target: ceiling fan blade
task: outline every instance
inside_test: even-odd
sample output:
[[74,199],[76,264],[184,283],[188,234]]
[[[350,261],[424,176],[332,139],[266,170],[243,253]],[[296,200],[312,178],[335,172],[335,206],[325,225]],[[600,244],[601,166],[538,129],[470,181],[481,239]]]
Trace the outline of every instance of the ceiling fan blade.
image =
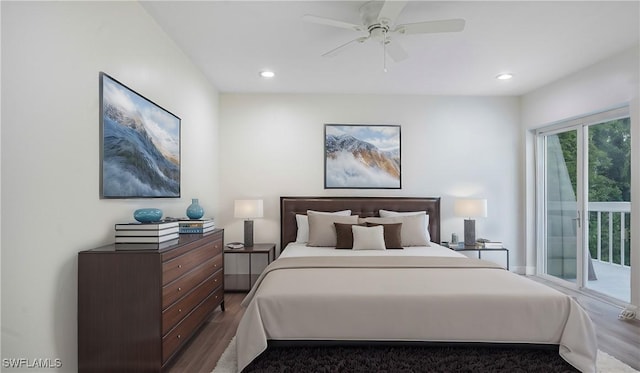
[[383,4],[379,14],[378,19],[382,24],[387,25],[393,24],[406,5],[407,1],[403,0],[387,0]]
[[408,57],[407,53],[400,43],[394,40],[392,41],[388,41],[385,47],[385,51],[395,62],[399,62],[404,60]]
[[327,18],[310,15],[305,15],[301,18],[305,21],[318,24],[335,27],[353,30],[356,31],[364,31],[364,26],[360,25],[353,24],[341,21]]
[[359,37],[337,47],[327,52],[322,55],[324,57],[332,57],[336,55],[342,51],[347,47],[356,42],[361,43],[362,43],[368,39],[370,37]]
[[394,32],[405,34],[432,33],[451,32],[458,32],[463,30],[465,26],[465,19],[450,19],[448,20],[430,21],[407,24],[399,25],[394,29]]

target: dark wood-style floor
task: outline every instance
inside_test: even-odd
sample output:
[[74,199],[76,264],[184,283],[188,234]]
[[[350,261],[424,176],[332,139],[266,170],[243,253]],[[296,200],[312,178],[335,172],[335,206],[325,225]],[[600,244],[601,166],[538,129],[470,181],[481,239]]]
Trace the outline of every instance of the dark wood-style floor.
[[618,316],[622,309],[609,303],[588,295],[569,289],[562,287],[551,282],[537,277],[529,277],[532,279],[543,283],[575,298],[580,305],[587,311],[595,326],[598,342],[598,348],[639,371],[640,371],[640,320],[636,319],[632,320],[619,320]]
[[[168,373],[199,372],[208,373],[213,370],[218,360],[235,334],[236,330],[244,311],[240,304],[246,293],[225,293],[225,313],[218,308],[196,335],[185,347],[167,370]],[[622,321],[617,318],[620,308],[593,298],[555,285],[540,279],[536,279],[576,298],[589,314],[595,325],[598,339],[599,349],[630,365],[636,370],[640,370],[640,320]]]

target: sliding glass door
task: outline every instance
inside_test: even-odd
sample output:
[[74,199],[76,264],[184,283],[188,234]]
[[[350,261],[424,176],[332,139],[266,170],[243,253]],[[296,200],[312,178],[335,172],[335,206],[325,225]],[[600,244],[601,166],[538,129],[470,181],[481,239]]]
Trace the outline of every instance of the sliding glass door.
[[625,302],[630,301],[630,207],[630,122],[627,109],[623,108],[567,122],[538,132],[538,160],[539,240],[542,244],[538,255],[539,273],[562,282],[571,283],[576,287],[588,289]]

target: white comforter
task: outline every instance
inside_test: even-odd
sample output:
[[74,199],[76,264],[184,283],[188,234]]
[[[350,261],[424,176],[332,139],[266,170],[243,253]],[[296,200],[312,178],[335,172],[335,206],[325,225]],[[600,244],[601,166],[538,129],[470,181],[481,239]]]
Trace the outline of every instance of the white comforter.
[[[370,251],[363,253],[348,250],[297,248],[287,247],[279,259],[270,265],[242,305],[248,306],[237,330],[238,366],[241,370],[267,348],[267,340],[348,340],[472,342],[558,344],[560,356],[583,372],[594,372],[597,347],[594,329],[589,317],[573,299],[544,285],[491,265],[476,267],[478,259],[470,259],[434,244],[429,249]],[[407,258],[387,260],[397,264],[381,269],[386,259],[381,256],[403,256]],[[306,249],[311,258],[299,257]],[[316,255],[323,250],[332,256]],[[471,268],[464,267],[465,262],[471,264]]]

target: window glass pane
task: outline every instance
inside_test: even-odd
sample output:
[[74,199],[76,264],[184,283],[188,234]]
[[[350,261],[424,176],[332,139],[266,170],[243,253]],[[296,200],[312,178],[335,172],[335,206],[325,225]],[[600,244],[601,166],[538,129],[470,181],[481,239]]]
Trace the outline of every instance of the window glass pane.
[[590,258],[589,274],[586,287],[627,302],[630,300],[630,213],[631,206],[630,195],[631,182],[630,177],[631,170],[630,163],[630,118],[626,117],[590,125],[588,129],[588,193],[589,225],[588,238]]
[[577,164],[577,131],[574,130],[546,136],[546,162],[545,166],[546,174],[546,259],[547,274],[569,281],[575,281],[577,268],[576,262],[577,240],[576,219],[577,213],[576,186],[577,178],[576,170]]

